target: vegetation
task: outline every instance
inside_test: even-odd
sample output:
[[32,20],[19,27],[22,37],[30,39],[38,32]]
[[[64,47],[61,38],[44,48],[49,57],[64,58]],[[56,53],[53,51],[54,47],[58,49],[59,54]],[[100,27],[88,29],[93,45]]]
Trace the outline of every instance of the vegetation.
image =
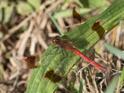
[[[0,83],[1,93],[39,93],[104,93],[119,93],[123,92],[124,78],[123,76],[124,74],[123,64],[124,54],[122,50],[124,48],[123,37],[124,33],[123,30],[124,20],[123,22],[124,8],[124,0],[66,0],[23,0],[17,1],[15,0],[9,1],[1,1],[0,10],[0,19],[1,23],[0,25],[1,29],[0,36]],[[74,48],[82,52],[82,53],[102,66],[106,68],[106,72],[102,72],[93,66],[84,59],[82,60]],[[61,41],[65,41],[65,43],[60,46],[50,41],[59,36],[60,41],[57,43],[62,44]],[[73,48],[69,47],[75,47]]]

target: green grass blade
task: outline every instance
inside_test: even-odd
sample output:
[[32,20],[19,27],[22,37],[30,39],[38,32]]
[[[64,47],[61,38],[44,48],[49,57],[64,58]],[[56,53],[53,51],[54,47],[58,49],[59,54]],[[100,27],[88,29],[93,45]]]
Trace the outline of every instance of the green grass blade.
[[[63,10],[58,12],[54,12],[56,13],[52,16],[56,19],[61,18],[69,17],[73,15],[72,13],[72,9],[67,9],[69,10]],[[91,11],[91,9],[87,8],[80,8],[78,12],[80,12],[78,13],[82,15],[87,13]]]
[[[120,93],[120,89],[123,87],[124,83],[124,67],[123,69],[120,76],[119,75],[113,78],[112,82],[110,83],[105,92],[105,93]],[[115,88],[116,88],[116,89],[115,90]],[[117,92],[115,92],[115,91],[116,91]]]
[[116,56],[124,60],[124,52],[118,49],[107,43],[104,44],[106,45],[104,45],[107,50]]
[[119,76],[115,76],[112,80],[108,87],[107,86],[107,91],[106,89],[105,93],[116,93],[114,92],[116,87],[117,87],[118,79],[119,81]]
[[63,35],[62,30],[58,24],[55,18],[51,15],[49,15],[52,21],[56,27],[58,31],[61,35]]
[[121,73],[121,75],[119,79],[120,85],[118,86],[123,87],[124,83],[124,67]]

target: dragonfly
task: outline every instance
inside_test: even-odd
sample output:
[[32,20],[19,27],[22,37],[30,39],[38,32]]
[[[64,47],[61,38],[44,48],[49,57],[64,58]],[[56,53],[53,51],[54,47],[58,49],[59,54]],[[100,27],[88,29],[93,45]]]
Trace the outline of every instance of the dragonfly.
[[105,73],[106,69],[105,67],[99,64],[92,60],[81,52],[81,51],[76,48],[75,47],[72,43],[67,41],[68,40],[63,40],[59,38],[61,37],[56,36],[58,37],[53,38],[52,41],[53,43],[58,45],[60,47],[64,49],[72,52],[76,55],[79,56],[87,62],[91,64],[93,66],[98,70],[103,71],[101,72]]

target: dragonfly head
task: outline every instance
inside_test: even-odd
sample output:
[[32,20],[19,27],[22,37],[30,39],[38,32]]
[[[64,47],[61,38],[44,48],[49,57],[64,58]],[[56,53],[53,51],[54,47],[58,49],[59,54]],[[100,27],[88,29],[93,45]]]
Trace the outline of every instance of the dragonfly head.
[[60,37],[57,36],[57,37],[52,38],[52,43],[57,44],[60,42]]

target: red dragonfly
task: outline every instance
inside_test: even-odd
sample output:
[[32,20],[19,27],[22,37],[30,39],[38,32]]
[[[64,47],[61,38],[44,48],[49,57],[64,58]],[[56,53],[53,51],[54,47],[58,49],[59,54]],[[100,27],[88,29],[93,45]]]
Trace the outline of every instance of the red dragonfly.
[[53,43],[57,44],[59,47],[60,45],[60,47],[73,52],[74,54],[79,56],[83,59],[88,62],[98,70],[100,70],[105,73],[106,69],[106,68],[92,60],[86,56],[72,45],[72,43],[71,43],[66,40],[62,40],[58,37],[56,37],[52,40],[53,42]]

